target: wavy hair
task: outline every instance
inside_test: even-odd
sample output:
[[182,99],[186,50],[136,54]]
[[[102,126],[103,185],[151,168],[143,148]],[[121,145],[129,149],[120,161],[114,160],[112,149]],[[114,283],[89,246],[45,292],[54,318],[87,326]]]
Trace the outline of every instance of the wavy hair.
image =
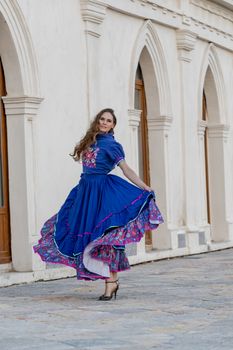
[[[117,121],[117,119],[114,113],[114,110],[110,108],[105,108],[99,112],[91,123],[85,135],[74,148],[73,154],[69,155],[72,156],[75,161],[79,161],[82,157],[83,152],[88,149],[88,147],[92,144],[96,142],[96,137],[99,132],[99,121],[101,117],[105,112],[109,112],[112,115],[113,119],[114,126],[116,125]],[[109,132],[110,133],[114,133],[112,128]]]

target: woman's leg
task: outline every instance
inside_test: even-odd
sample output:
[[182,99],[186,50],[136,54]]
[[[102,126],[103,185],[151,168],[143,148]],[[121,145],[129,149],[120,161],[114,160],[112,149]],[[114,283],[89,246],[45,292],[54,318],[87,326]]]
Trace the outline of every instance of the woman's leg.
[[[117,285],[117,283],[105,283],[105,291],[104,295],[106,296],[110,296],[115,289],[116,291]],[[110,272],[110,277],[105,281],[110,282],[112,282],[117,281],[118,277],[117,272]]]
[[104,247],[101,251],[100,247],[98,252],[99,256],[102,254],[105,248],[106,254],[104,255],[108,255],[109,261],[110,276],[109,278],[105,280],[105,292],[100,298],[100,300],[105,300],[104,297],[111,297],[112,293],[113,293],[119,289],[118,274],[117,270],[118,271],[122,271],[126,270],[130,268],[129,262],[126,256],[124,249],[117,249],[113,247],[110,247],[110,251],[109,252],[109,247]]

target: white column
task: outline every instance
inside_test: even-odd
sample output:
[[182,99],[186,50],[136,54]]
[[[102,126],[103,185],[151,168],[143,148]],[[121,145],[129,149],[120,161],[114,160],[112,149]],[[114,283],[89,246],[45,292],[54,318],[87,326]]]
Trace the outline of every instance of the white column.
[[197,130],[198,134],[198,141],[199,163],[199,186],[200,202],[199,200],[200,205],[198,206],[199,212],[199,221],[198,225],[200,229],[204,233],[205,237],[205,241],[206,243],[210,243],[211,239],[210,228],[211,228],[209,222],[208,224],[207,207],[207,190],[206,186],[207,186],[206,182],[207,176],[206,169],[206,165],[205,142],[205,134],[207,127],[207,122],[204,120],[199,120],[198,122],[198,126]]
[[228,216],[232,217],[232,208],[228,207],[228,202],[227,198],[228,194],[228,187],[229,175],[227,169],[227,164],[229,160],[226,147],[227,145],[227,140],[229,133],[229,125],[221,124],[212,125],[210,124],[207,129],[208,143],[209,172],[210,192],[210,205],[211,227],[211,237],[213,241],[218,242],[231,240],[233,237],[233,231],[232,222],[229,222]]
[[139,150],[138,131],[140,120],[142,110],[133,109],[129,109],[131,110],[128,110],[129,123],[130,131],[130,164],[137,173],[139,173],[139,158],[138,154]]
[[150,170],[151,182],[151,187],[155,189],[156,198],[165,222],[160,226],[158,234],[155,232],[152,236],[152,242],[153,248],[160,249],[170,249],[172,246],[170,227],[171,213],[171,207],[169,194],[170,182],[168,151],[168,144],[169,132],[173,118],[169,116],[161,116],[160,118],[148,119],[148,127],[149,149]]
[[207,175],[205,169],[205,143],[204,145],[205,137],[205,131],[207,127],[207,122],[203,120],[199,120],[198,123],[198,136],[199,156],[200,165],[199,168],[200,172],[199,177],[200,184],[199,185],[201,198],[200,199],[200,216],[199,214],[200,220],[200,226],[205,226],[208,224],[207,219],[207,207],[206,186],[206,177]]
[[197,35],[189,30],[185,29],[177,30],[177,42],[178,56],[180,63],[180,74],[181,84],[180,88],[181,92],[181,102],[182,110],[181,125],[183,133],[182,136],[182,149],[183,171],[184,196],[183,203],[183,215],[184,229],[187,233],[187,245],[191,248],[199,246],[199,228],[196,221],[196,210],[197,210],[193,204],[193,189],[195,178],[195,164],[191,155],[196,148],[196,141],[193,136],[196,131],[195,116],[193,113],[193,107],[189,100],[193,101],[193,86],[189,83],[192,76],[192,66],[190,62],[192,61],[192,52],[195,46]]
[[17,271],[32,271],[34,267],[34,255],[32,249],[34,238],[37,234],[36,229],[35,186],[35,167],[36,155],[34,151],[33,125],[33,121],[37,114],[42,99],[37,97],[7,97],[3,97],[7,122],[8,156],[9,178],[10,215],[11,231],[11,244],[13,269]]
[[[139,172],[139,159],[138,154],[139,150],[138,131],[140,120],[142,110],[133,109],[129,109],[128,111],[130,135],[130,152],[129,163],[131,167],[135,170],[138,175]],[[146,253],[145,248],[145,235],[138,244],[137,242],[136,256],[141,255],[142,255]]]

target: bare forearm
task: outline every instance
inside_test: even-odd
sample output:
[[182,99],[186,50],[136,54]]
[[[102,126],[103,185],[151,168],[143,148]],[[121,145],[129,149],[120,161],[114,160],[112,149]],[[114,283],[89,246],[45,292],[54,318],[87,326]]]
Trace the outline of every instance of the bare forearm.
[[132,182],[139,187],[143,189],[147,189],[148,187],[137,175],[131,168],[128,168],[123,171],[123,172],[126,177]]

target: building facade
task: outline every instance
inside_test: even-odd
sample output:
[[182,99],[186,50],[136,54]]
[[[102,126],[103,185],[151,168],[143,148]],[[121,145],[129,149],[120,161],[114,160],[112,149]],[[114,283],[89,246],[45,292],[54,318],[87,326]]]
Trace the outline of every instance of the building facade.
[[38,239],[41,225],[59,209],[71,188],[77,184],[82,168],[69,156],[75,144],[84,133],[90,121],[101,108],[112,107],[118,117],[115,137],[123,144],[128,162],[155,191],[158,205],[166,222],[152,235],[149,231],[139,244],[129,246],[128,253],[132,264],[141,262],[233,247],[233,98],[233,4],[231,0],[61,0],[32,1],[26,0],[0,0],[1,113],[0,194],[0,285],[43,279],[47,279],[74,275],[75,271],[61,266],[53,267],[40,261],[39,257],[33,253],[32,247]]

